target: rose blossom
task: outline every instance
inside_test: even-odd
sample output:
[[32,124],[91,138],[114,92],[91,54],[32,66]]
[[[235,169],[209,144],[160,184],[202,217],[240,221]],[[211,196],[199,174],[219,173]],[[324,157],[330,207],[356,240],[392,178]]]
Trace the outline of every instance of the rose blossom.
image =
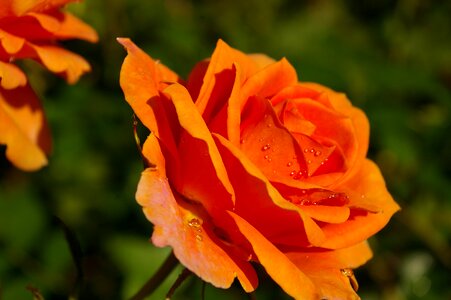
[[126,99],[140,120],[151,132],[144,144],[142,153],[148,164],[141,176],[136,197],[146,216],[154,226],[152,241],[158,247],[170,246],[181,263],[201,278],[217,287],[228,288],[236,277],[246,292],[253,292],[259,282],[251,262],[261,264],[269,275],[287,293],[297,299],[358,299],[353,269],[365,263],[372,255],[366,240],[382,228],[399,208],[387,191],[378,167],[366,157],[369,139],[369,125],[364,113],[351,105],[346,96],[317,84],[299,82],[295,71],[286,59],[275,61],[263,55],[246,55],[220,40],[211,58],[196,65],[186,82],[158,61],[153,60],[128,39],[119,38],[128,53],[121,70],[120,82]]
[[61,47],[56,42],[60,40],[64,40],[76,38],[94,42],[98,39],[96,32],[90,27],[69,13],[59,11],[62,6],[75,0],[29,0],[3,0],[0,5],[0,144],[6,145],[6,157],[18,168],[29,171],[38,169],[47,164],[46,155],[51,151],[51,137],[40,102],[27,81],[26,75],[13,62],[19,59],[30,58],[40,63],[50,71],[62,76],[70,83],[75,83],[82,74],[90,70],[90,66],[84,58]]

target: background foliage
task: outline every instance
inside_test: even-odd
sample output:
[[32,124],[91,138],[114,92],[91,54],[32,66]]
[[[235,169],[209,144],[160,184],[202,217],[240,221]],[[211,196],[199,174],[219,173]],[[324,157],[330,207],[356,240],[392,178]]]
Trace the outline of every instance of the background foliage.
[[[147,241],[152,229],[133,198],[142,165],[132,136],[132,111],[125,102],[118,84],[119,69],[126,52],[114,39],[119,36],[130,37],[147,52],[185,77],[195,62],[210,55],[218,38],[245,52],[264,52],[277,59],[286,56],[295,67],[301,80],[318,82],[347,93],[350,99],[367,113],[372,126],[370,156],[381,168],[390,191],[403,208],[382,232],[370,240],[376,257],[357,271],[362,299],[450,299],[451,237],[451,38],[451,2],[411,0],[356,1],[222,0],[215,1],[187,0],[148,1],[130,0],[86,0],[81,4],[72,4],[67,8],[94,26],[102,39],[95,45],[79,42],[67,42],[67,47],[83,55],[92,63],[93,71],[74,86],[67,86],[63,80],[52,76],[33,63],[24,63],[34,87],[41,96],[54,136],[54,149],[49,166],[36,173],[24,173],[11,167],[2,154],[0,165],[0,299],[32,299],[32,294],[24,288],[29,285],[38,288],[47,299],[68,298],[76,278],[76,270],[64,234],[54,217],[58,217],[74,232],[80,243],[83,255],[84,283],[80,290],[80,299],[124,299],[130,297],[152,274],[168,254],[168,249],[156,249]],[[257,299],[289,299],[264,275],[257,293]],[[200,299],[201,281],[193,278],[181,286],[174,299]],[[206,299],[248,299],[237,287],[226,291],[207,286]],[[177,276],[176,272],[151,299],[161,299]]]

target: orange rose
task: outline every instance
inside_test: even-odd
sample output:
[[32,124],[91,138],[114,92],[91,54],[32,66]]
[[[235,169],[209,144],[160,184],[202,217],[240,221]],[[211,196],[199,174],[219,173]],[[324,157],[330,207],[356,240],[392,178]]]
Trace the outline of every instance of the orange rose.
[[59,11],[61,6],[75,0],[4,0],[0,5],[0,143],[7,146],[6,157],[16,166],[24,170],[36,170],[47,163],[46,155],[50,152],[51,146],[50,135],[41,106],[37,97],[27,82],[26,76],[13,62],[17,59],[30,58],[40,63],[49,70],[64,77],[70,83],[75,83],[82,74],[90,70],[89,64],[80,56],[58,46],[55,41],[76,38],[93,42],[97,41],[97,34],[93,29],[69,13]]
[[142,122],[151,132],[143,146],[143,154],[150,166],[142,173],[136,196],[146,216],[154,225],[152,240],[157,247],[171,246],[179,261],[204,280],[218,287],[228,288],[236,276],[246,292],[253,291],[257,285],[256,273],[250,262],[260,263],[272,278],[290,295],[297,299],[358,299],[352,269],[364,264],[372,255],[366,240],[382,228],[399,208],[387,191],[382,177],[376,165],[366,158],[369,133],[368,121],[363,112],[352,106],[346,96],[317,84],[299,83],[295,71],[285,58],[277,62],[263,55],[246,55],[230,47],[220,40],[210,60],[199,62],[185,82],[162,64],[148,56],[128,39],[122,38],[118,41],[129,51],[121,70],[120,82],[126,99]]

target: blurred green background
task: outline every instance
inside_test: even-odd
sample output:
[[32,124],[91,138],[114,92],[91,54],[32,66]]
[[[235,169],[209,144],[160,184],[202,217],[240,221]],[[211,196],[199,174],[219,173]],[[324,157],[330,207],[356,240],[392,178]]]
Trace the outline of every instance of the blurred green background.
[[[100,43],[93,45],[79,41],[66,42],[64,46],[84,56],[92,64],[93,72],[71,87],[33,63],[23,63],[33,85],[40,95],[53,132],[54,149],[49,166],[36,173],[26,173],[16,170],[0,155],[0,300],[32,299],[32,294],[24,288],[29,285],[39,289],[46,299],[66,299],[76,280],[76,270],[64,234],[52,216],[58,216],[78,238],[83,254],[84,280],[79,299],[127,299],[153,274],[168,254],[168,249],[156,249],[148,241],[152,228],[133,199],[142,165],[132,135],[132,111],[125,102],[118,83],[119,70],[126,53],[114,39],[119,36],[130,37],[143,49],[184,77],[196,62],[210,55],[218,38],[245,52],[263,52],[277,59],[285,56],[296,68],[301,80],[319,82],[346,93],[353,103],[367,113],[371,123],[371,143],[369,155],[381,168],[389,189],[402,208],[384,230],[370,240],[376,256],[367,264],[356,271],[362,299],[451,299],[451,121],[451,1],[389,0],[350,1],[226,0],[210,1],[169,0],[165,1],[113,0],[87,0],[80,4],[71,4],[67,8],[93,26],[100,34]],[[289,299],[264,275],[256,294],[258,299]],[[174,299],[200,299],[201,280],[192,278],[176,292]],[[248,299],[237,286],[225,291],[206,286],[206,299]],[[175,271],[151,299],[162,299],[177,275]]]

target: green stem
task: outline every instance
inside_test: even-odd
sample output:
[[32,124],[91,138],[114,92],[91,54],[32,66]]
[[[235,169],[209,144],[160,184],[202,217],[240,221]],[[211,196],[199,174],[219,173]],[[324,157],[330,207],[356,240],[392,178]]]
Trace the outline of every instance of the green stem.
[[132,300],[140,300],[144,299],[155,291],[160,285],[174,269],[178,264],[178,260],[174,255],[172,251],[171,253],[160,268],[157,271],[145,284],[134,296],[129,299]]

